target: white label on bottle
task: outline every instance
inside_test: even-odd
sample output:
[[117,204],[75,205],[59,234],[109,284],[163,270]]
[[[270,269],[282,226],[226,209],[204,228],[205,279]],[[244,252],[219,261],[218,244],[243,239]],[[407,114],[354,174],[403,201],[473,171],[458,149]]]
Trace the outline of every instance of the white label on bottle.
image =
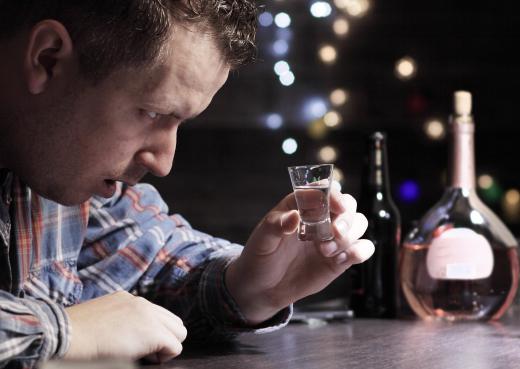
[[430,277],[434,279],[457,280],[471,280],[487,278],[491,275],[494,263],[494,259],[491,246],[487,240],[481,235],[468,228],[453,228],[445,231],[433,240],[429,248],[426,259],[427,270]]

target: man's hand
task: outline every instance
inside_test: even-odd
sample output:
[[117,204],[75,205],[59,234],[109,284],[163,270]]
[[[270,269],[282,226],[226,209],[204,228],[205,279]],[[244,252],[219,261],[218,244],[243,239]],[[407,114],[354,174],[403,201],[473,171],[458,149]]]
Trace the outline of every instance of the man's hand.
[[352,196],[332,191],[330,201],[331,217],[335,239],[331,241],[320,242],[316,241],[299,241],[297,235],[297,230],[300,219],[297,209],[294,194],[290,194],[268,213],[264,219],[259,223],[251,235],[241,256],[228,267],[226,274],[226,286],[251,325],[260,323],[271,317],[278,311],[301,298],[320,291],[352,265],[363,262],[374,253],[374,245],[370,240],[359,239],[367,229],[368,223],[364,214],[356,213],[357,203]]
[[182,343],[188,334],[182,320],[167,310],[140,297],[136,297],[126,292],[119,292],[101,297],[66,309],[72,329],[71,345],[65,356],[66,359],[93,359],[103,357],[115,357],[137,359],[143,357],[155,362],[165,362],[180,354],[182,350]]

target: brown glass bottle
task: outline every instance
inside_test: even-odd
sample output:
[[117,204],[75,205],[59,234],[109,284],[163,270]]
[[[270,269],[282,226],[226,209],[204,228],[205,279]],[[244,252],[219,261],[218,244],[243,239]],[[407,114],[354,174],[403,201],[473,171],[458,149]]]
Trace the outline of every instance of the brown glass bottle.
[[354,266],[351,271],[352,281],[351,307],[357,317],[388,318],[394,318],[397,314],[399,297],[398,268],[398,261],[401,227],[400,215],[391,195],[385,133],[375,132],[368,137],[367,154],[365,159],[361,193],[359,200],[358,211],[362,212],[368,219],[369,225],[364,237],[369,239],[375,244],[375,251],[372,257],[364,263]]

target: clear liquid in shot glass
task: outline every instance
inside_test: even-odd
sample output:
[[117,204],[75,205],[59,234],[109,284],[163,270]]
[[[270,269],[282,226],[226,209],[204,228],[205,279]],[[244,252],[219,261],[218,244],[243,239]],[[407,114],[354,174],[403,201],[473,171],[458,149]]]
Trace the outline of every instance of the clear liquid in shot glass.
[[295,186],[294,189],[295,196],[301,220],[298,235],[299,239],[303,241],[316,240],[326,241],[334,238],[332,231],[331,224],[329,206],[329,199],[330,185],[316,185],[310,184],[303,186]]

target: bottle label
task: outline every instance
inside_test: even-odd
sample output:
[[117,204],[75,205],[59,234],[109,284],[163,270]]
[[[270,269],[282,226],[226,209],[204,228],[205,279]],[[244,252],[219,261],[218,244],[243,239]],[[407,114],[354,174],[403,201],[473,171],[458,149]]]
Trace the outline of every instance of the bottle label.
[[490,243],[483,236],[468,228],[452,228],[444,231],[439,236],[434,238],[430,246],[427,254],[426,263],[428,273],[432,279],[457,280],[471,280],[488,278],[493,270],[494,258]]

